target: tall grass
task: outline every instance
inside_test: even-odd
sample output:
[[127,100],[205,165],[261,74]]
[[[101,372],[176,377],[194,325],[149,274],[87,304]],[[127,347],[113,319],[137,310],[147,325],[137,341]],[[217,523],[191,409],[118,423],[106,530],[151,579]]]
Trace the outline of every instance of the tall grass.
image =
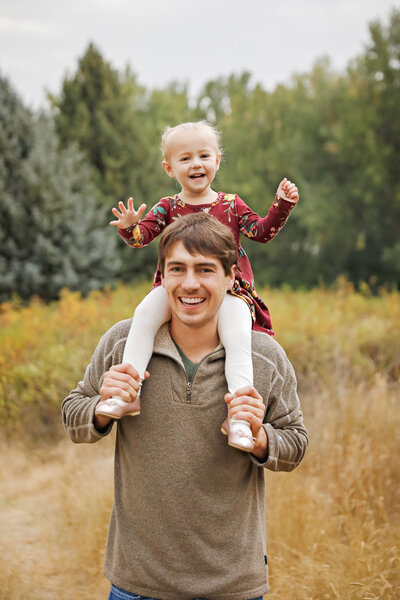
[[[322,289],[298,292],[267,290],[262,294],[270,308],[277,337],[296,368],[305,420],[310,434],[310,445],[302,465],[292,473],[267,473],[267,513],[271,600],[320,600],[324,599],[393,600],[400,598],[400,470],[398,458],[400,435],[400,294],[384,292],[378,297],[357,294],[346,281],[341,281],[334,292]],[[3,430],[0,471],[0,599],[106,599],[108,585],[101,573],[105,540],[112,497],[112,438],[91,446],[70,445],[59,428],[61,400],[81,376],[100,335],[117,319],[128,317],[147,287],[134,290],[125,287],[84,299],[65,291],[60,301],[47,307],[36,301],[24,308],[9,304],[0,308],[0,422]]]
[[119,320],[132,316],[134,308],[140,298],[144,296],[150,285],[141,285],[135,290],[121,286],[117,292],[94,292],[84,300],[79,293],[63,290],[60,301],[46,305],[36,298],[25,308],[16,303],[5,303],[0,306],[0,422],[6,433],[14,434],[29,426],[29,437],[50,437],[53,428],[57,429],[60,423],[59,414],[60,398],[70,390],[83,375],[85,367],[100,337],[111,325]]

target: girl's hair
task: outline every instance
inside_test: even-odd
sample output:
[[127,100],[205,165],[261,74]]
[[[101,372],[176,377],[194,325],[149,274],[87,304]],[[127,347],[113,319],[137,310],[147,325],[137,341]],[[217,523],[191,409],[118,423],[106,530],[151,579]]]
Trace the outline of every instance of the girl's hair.
[[230,274],[232,266],[237,264],[238,260],[238,256],[236,242],[233,234],[230,228],[223,224],[215,217],[201,211],[197,213],[185,215],[177,219],[167,226],[161,234],[158,252],[159,263],[158,267],[161,273],[164,275],[166,259],[173,245],[180,241],[182,242],[186,250],[191,254],[201,254],[205,256],[212,256],[219,259],[226,275]]
[[214,138],[216,148],[219,153],[222,153],[221,144],[221,134],[216,128],[205,120],[194,122],[185,122],[173,127],[167,126],[164,130],[161,137],[161,149],[164,160],[166,159],[168,152],[168,139],[171,134],[176,131],[191,131],[198,134],[202,131],[207,133]]

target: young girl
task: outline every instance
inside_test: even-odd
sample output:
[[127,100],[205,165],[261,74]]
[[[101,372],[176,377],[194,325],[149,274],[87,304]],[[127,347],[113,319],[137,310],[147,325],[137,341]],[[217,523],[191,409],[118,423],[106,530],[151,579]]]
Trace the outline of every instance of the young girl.
[[[221,155],[218,132],[206,121],[184,123],[172,128],[167,127],[162,136],[163,168],[170,177],[176,178],[182,188],[179,194],[162,198],[142,220],[146,206],[142,204],[136,212],[131,197],[126,207],[121,201],[118,208],[111,209],[117,219],[109,223],[118,227],[119,233],[130,246],[137,248],[146,246],[172,221],[186,214],[204,211],[213,215],[232,230],[237,243],[239,257],[233,289],[227,293],[219,312],[218,333],[226,352],[225,373],[229,392],[233,394],[241,387],[253,384],[251,349],[251,328],[273,335],[268,309],[256,292],[250,263],[240,243],[240,232],[255,241],[265,243],[273,239],[286,222],[289,215],[299,198],[297,187],[285,178],[279,185],[274,201],[266,217],[261,218],[248,207],[238,195],[214,192],[211,186],[220,165]],[[136,368],[142,382],[153,350],[154,337],[160,326],[170,319],[170,310],[165,291],[161,285],[161,274],[157,269],[153,289],[136,308],[131,328],[124,351],[123,362],[129,362]],[[228,444],[250,453],[254,446],[250,424],[246,421],[231,420],[223,431],[228,434]],[[125,403],[122,399],[114,397],[99,403],[96,408],[96,413],[116,418],[140,413],[140,397],[132,413],[132,404]]]

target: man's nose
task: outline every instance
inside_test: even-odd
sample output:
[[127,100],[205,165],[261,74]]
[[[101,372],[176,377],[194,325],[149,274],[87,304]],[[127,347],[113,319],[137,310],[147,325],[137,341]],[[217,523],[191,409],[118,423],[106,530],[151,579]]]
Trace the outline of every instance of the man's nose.
[[189,270],[188,270],[185,275],[182,285],[186,290],[194,290],[199,288],[200,284],[199,279],[195,271]]

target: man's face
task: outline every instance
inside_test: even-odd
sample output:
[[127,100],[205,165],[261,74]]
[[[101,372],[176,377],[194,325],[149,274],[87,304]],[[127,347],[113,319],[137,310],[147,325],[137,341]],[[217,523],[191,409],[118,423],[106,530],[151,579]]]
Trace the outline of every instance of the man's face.
[[208,325],[214,321],[216,327],[218,316],[218,311],[228,289],[231,289],[234,281],[234,267],[232,267],[230,275],[226,275],[219,259],[212,256],[206,256],[199,254],[191,255],[180,240],[172,246],[166,259],[162,283],[167,293],[172,312],[172,320],[188,326],[197,328]]

